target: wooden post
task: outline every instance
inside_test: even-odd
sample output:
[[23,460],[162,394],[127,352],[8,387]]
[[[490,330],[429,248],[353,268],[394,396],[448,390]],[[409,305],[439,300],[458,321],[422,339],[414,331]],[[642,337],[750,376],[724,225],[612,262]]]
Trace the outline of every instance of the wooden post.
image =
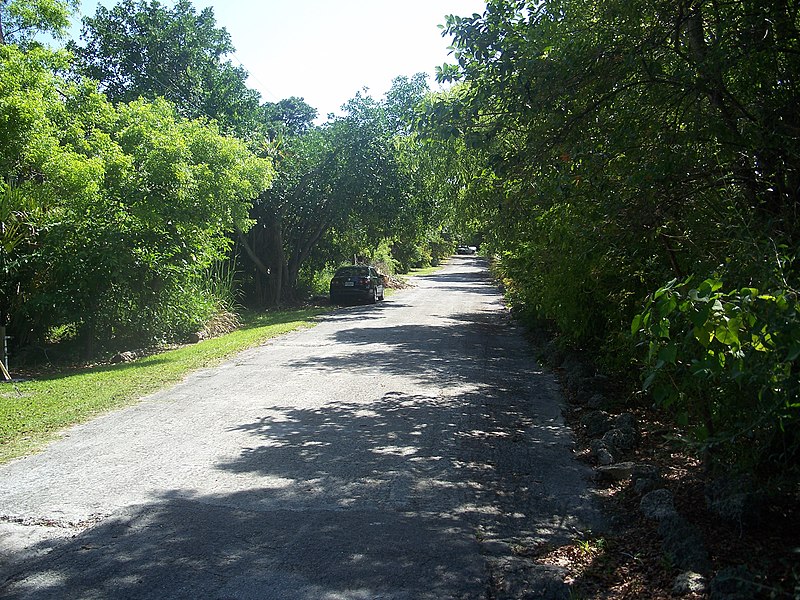
[[6,330],[5,326],[0,326],[0,374],[2,374],[2,378],[7,381],[12,381],[6,365],[7,358],[6,351]]

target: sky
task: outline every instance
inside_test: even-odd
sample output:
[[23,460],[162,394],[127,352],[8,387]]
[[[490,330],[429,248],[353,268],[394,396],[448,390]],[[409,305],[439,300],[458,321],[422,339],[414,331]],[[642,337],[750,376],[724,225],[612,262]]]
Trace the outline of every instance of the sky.
[[[429,83],[434,90],[438,87],[434,79],[435,66],[455,61],[448,51],[451,39],[442,37],[438,25],[444,23],[447,13],[463,16],[484,12],[484,0],[192,0],[197,11],[208,6],[213,8],[218,27],[224,27],[230,34],[237,52],[228,59],[244,67],[250,74],[248,85],[261,93],[263,101],[275,101],[292,96],[302,97],[317,110],[321,119],[332,113],[339,113],[339,107],[366,86],[373,97],[381,99],[395,77],[425,72],[430,75]],[[71,34],[78,39],[80,15],[94,16],[98,3],[111,8],[116,0],[83,0]],[[173,0],[162,0],[169,7]]]

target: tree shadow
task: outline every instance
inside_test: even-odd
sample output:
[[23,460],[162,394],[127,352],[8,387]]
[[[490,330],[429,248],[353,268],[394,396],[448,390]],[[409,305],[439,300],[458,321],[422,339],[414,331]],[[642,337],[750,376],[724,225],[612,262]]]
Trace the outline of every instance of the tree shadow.
[[375,304],[357,304],[337,305],[337,308],[321,317],[320,320],[328,322],[347,321],[353,321],[362,320],[366,318],[373,318],[389,311],[409,306],[406,304],[402,303],[395,299],[391,299]]
[[4,598],[66,599],[79,598],[219,598],[270,598],[292,600],[402,598],[432,599],[480,596],[484,578],[471,534],[452,520],[388,512],[275,510],[270,512],[239,509],[237,496],[192,497],[183,491],[157,498],[151,503],[131,508],[86,531],[42,557],[29,561],[18,575],[9,577],[0,589]]
[[[518,333],[509,321],[491,314],[473,313],[449,315],[445,321],[427,325],[411,324],[383,324],[379,321],[365,321],[362,313],[354,312],[334,318],[340,322],[350,322],[353,326],[340,329],[332,335],[333,342],[341,351],[334,353],[312,353],[288,363],[291,368],[373,375],[377,377],[391,375],[404,376],[434,385],[447,386],[462,382],[479,382],[491,375],[486,371],[497,371],[497,377],[490,377],[491,383],[505,387],[513,383],[523,386],[536,366],[529,350],[520,342]],[[522,359],[518,365],[514,366],[515,359]],[[514,355],[509,357],[509,348]]]
[[498,296],[498,290],[492,279],[491,275],[486,268],[486,261],[482,259],[471,258],[461,260],[468,266],[477,266],[477,270],[439,272],[417,277],[426,282],[436,283],[437,289],[452,292],[467,292],[494,296]]
[[265,410],[262,417],[234,428],[249,435],[253,443],[236,456],[217,462],[219,475],[249,482],[243,490],[215,493],[178,489],[160,494],[145,505],[128,507],[41,557],[8,567],[13,574],[0,589],[6,598],[283,598],[294,599],[383,598],[402,599],[484,598],[489,577],[486,557],[511,554],[515,543],[556,544],[573,538],[580,527],[596,521],[581,465],[566,456],[571,437],[559,424],[532,413],[526,402],[487,388],[450,397],[386,393],[376,403],[337,402],[317,408],[277,407]]
[[[2,572],[10,575],[0,593],[7,598],[227,598],[440,600],[490,597],[491,559],[514,556],[518,546],[557,545],[573,540],[582,528],[603,529],[588,483],[589,469],[572,458],[572,435],[564,426],[549,376],[538,370],[523,339],[511,323],[494,311],[448,315],[429,324],[389,324],[372,316],[390,314],[397,304],[389,302],[375,306],[346,308],[323,317],[344,324],[331,333],[331,343],[288,363],[289,371],[305,382],[303,370],[342,371],[353,376],[332,380],[323,402],[269,404],[228,430],[248,440],[235,455],[221,456],[197,488],[162,490],[142,505],[125,508],[49,552],[52,542],[35,547],[24,557],[12,555]],[[422,385],[404,388],[412,380]]]

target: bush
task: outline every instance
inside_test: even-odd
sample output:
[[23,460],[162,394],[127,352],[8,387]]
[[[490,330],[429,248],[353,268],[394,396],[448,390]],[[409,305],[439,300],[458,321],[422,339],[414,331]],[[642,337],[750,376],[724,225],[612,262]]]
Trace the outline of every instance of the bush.
[[690,442],[712,459],[711,466],[732,466],[751,471],[763,479],[775,476],[797,478],[800,474],[800,384],[797,359],[800,355],[800,315],[797,294],[780,288],[767,293],[750,287],[725,291],[722,280],[712,277],[695,286],[693,278],[680,282],[673,280],[652,295],[641,313],[634,318],[631,329],[644,349],[645,373],[644,386],[659,404],[669,409],[691,433]]
[[309,267],[305,267],[300,270],[298,277],[297,289],[299,298],[315,296],[327,296],[329,292],[329,286],[335,270],[332,266],[327,266],[321,269],[316,269]]

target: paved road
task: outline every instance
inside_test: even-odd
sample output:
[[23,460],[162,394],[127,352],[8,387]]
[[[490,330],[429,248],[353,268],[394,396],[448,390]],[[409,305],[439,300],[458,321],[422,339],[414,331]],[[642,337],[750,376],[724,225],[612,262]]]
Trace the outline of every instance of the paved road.
[[43,453],[0,466],[0,598],[270,598],[291,600],[442,599],[448,598],[557,597],[564,592],[560,574],[519,557],[519,547],[572,540],[581,528],[598,526],[586,468],[572,458],[570,434],[562,422],[557,390],[551,377],[538,369],[521,334],[507,316],[480,258],[457,257],[443,270],[379,305],[348,307],[330,314],[316,327],[276,339],[217,368],[198,372],[176,387],[67,432]]

